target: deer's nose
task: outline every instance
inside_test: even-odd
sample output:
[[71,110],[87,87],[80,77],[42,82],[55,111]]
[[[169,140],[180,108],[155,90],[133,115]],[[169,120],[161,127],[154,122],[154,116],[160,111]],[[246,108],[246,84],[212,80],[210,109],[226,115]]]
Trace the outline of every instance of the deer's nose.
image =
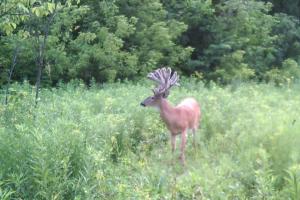
[[145,107],[146,106],[143,102],[139,104],[142,106]]

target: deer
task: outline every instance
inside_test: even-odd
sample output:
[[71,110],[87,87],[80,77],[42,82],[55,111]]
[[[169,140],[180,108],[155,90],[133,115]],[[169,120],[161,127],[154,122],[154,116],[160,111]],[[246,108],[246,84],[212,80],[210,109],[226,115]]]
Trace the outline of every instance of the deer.
[[153,81],[158,84],[153,90],[153,96],[150,96],[140,103],[141,106],[146,107],[151,107],[158,108],[162,120],[165,124],[169,131],[171,136],[171,145],[173,157],[175,152],[176,144],[176,136],[181,134],[181,141],[180,154],[179,158],[184,166],[185,164],[185,150],[187,135],[188,130],[192,130],[193,138],[193,146],[195,147],[195,142],[196,132],[198,128],[200,121],[201,114],[200,107],[198,103],[195,99],[191,97],[183,99],[178,105],[174,106],[170,103],[167,99],[170,93],[170,89],[174,86],[180,86],[179,82],[179,77],[176,71],[172,72],[171,68],[167,68],[163,67],[165,68],[160,68],[148,74],[147,78]]

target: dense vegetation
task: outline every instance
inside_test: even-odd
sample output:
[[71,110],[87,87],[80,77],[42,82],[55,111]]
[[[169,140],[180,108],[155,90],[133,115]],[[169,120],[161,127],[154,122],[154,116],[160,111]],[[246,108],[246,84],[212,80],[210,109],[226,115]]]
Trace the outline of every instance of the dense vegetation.
[[149,71],[161,65],[169,65],[186,75],[192,75],[200,79],[213,80],[223,83],[227,83],[233,80],[246,80],[251,79],[281,82],[290,82],[300,77],[299,63],[300,57],[299,0],[263,0],[149,0],[145,1],[135,0],[8,0],[0,1],[0,83],[7,83],[11,72],[11,79],[19,81],[27,80],[31,83],[37,83],[38,87],[40,78],[43,84],[55,85],[61,80],[66,82],[74,78],[79,78],[88,83],[93,77],[97,82],[113,81],[119,79],[135,79],[145,75]]
[[55,88],[42,90],[42,98],[37,108],[33,107],[34,88],[27,83],[12,86],[14,92],[9,105],[0,107],[0,199],[269,199],[289,199],[296,200],[300,198],[300,156],[299,152],[300,142],[300,124],[299,120],[300,104],[299,85],[288,87],[276,87],[269,84],[249,84],[233,85],[223,88],[211,83],[207,88],[201,83],[191,81],[182,83],[182,87],[174,89],[169,100],[176,104],[186,95],[195,96],[201,103],[203,114],[201,129],[197,132],[197,149],[193,147],[189,137],[187,148],[187,165],[185,171],[177,158],[179,153],[177,148],[176,158],[172,159],[169,136],[156,111],[138,106],[140,101],[151,92],[147,84],[107,84],[100,86],[93,85],[88,89],[81,83],[72,83]]
[[[15,199],[209,199],[300,199],[300,93],[300,0],[100,0],[0,0],[0,200]],[[146,73],[163,65],[168,65],[179,72],[182,86],[173,90],[169,98],[171,102],[178,103],[183,97],[193,96],[200,102],[203,114],[201,127],[197,135],[197,147],[193,148],[189,139],[186,152],[187,164],[184,169],[171,154],[169,136],[156,111],[140,107],[139,103],[151,92],[149,82],[142,80]]]

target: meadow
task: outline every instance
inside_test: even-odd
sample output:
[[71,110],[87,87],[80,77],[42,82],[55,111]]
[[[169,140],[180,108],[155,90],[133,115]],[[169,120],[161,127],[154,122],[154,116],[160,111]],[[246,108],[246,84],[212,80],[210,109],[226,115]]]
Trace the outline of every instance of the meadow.
[[192,80],[186,81],[172,90],[169,99],[174,104],[179,103],[184,97],[193,96],[200,102],[202,113],[202,122],[197,134],[197,144],[195,149],[189,136],[186,151],[186,168],[182,167],[178,159],[179,151],[177,146],[176,156],[172,157],[169,135],[156,110],[144,108],[139,105],[142,100],[152,94],[150,82],[140,83],[114,83],[87,87],[80,82],[74,81],[68,84],[62,84],[55,88],[42,89],[38,106],[34,107],[34,88],[26,83],[12,85],[9,105],[0,105],[0,199],[73,199],[77,200],[88,199],[201,199],[209,200],[228,199],[287,199],[296,200],[300,199],[300,85],[276,86],[271,84],[241,83],[222,87],[212,83],[206,85]]

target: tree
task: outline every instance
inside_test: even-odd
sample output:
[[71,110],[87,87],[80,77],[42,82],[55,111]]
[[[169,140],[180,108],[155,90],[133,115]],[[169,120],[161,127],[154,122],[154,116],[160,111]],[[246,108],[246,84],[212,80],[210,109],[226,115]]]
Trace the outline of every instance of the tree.
[[[9,64],[1,59],[0,68],[7,69],[2,71],[2,75],[0,72],[0,76],[8,77],[2,79],[4,80],[6,79],[5,100],[4,102],[7,106],[8,100],[9,90],[13,73],[15,69],[17,63],[17,59],[20,51],[20,41],[23,36],[22,31],[15,33],[13,33],[19,23],[23,22],[26,18],[26,12],[28,11],[24,5],[25,1],[11,1],[4,1],[0,2],[0,36],[5,37],[3,41],[6,47],[12,47],[13,51],[10,68],[8,69]],[[4,72],[8,71],[6,76]],[[1,78],[0,81],[1,83]]]
[[45,66],[45,62],[46,56],[45,56],[47,49],[46,48],[51,27],[55,19],[56,15],[66,7],[72,6],[72,0],[66,0],[62,5],[60,1],[54,1],[50,0],[36,3],[29,5],[29,18],[27,22],[28,32],[29,32],[34,43],[35,53],[35,60],[37,69],[36,76],[36,89],[35,104],[38,104],[39,97],[39,93],[41,82],[42,72]]
[[276,45],[277,51],[276,58],[277,60],[275,65],[280,66],[283,61],[289,58],[296,60],[299,64],[300,62],[300,27],[299,29],[300,24],[299,20],[295,17],[280,13],[281,14],[276,14],[275,16],[279,22],[275,25],[272,32],[278,36],[278,38],[276,41]]
[[204,52],[213,41],[213,34],[210,29],[211,24],[214,20],[215,14],[215,10],[213,4],[211,0],[185,0],[181,1],[167,0],[161,0],[168,11],[168,18],[176,19],[176,20],[184,22],[187,26],[187,30],[183,32],[178,39],[177,43],[185,47],[191,47],[194,49],[190,57],[186,61],[180,68],[187,75],[193,74],[196,71],[206,72],[207,70],[204,64],[203,60],[203,56]]
[[298,0],[264,0],[266,2],[270,2],[274,5],[272,9],[273,13],[283,13],[294,16],[295,17],[299,19],[300,15],[300,1]]
[[114,81],[117,76],[128,76],[135,73],[137,59],[135,55],[125,50],[124,42],[135,30],[136,18],[128,18],[118,13],[118,8],[114,1],[85,0],[80,2],[80,7],[85,8],[89,11],[82,13],[82,18],[78,21],[76,30],[73,34],[73,38],[68,45],[70,58],[74,62],[73,67],[68,70],[68,75],[73,78],[78,77],[88,83],[93,77],[97,82]]
[[[229,0],[217,6],[217,11],[218,15],[213,23],[211,27],[211,32],[214,34],[213,39],[214,42],[210,44],[204,55],[205,65],[209,66],[207,77],[211,78],[215,75],[214,71],[223,71],[223,73],[218,73],[221,79],[226,76],[227,81],[230,77],[228,75],[229,71],[236,71],[238,74],[238,70],[226,68],[222,66],[228,66],[235,67],[238,65],[231,63],[231,59],[226,59],[227,56],[235,52],[243,52],[243,59],[238,59],[243,62],[239,64],[247,63],[247,67],[246,71],[254,71],[257,76],[261,78],[264,72],[271,68],[275,62],[276,49],[274,44],[278,36],[272,34],[272,30],[276,23],[278,22],[276,18],[268,13],[271,8],[271,4],[266,4],[261,2],[250,0],[252,1]],[[248,78],[252,76],[239,76],[242,77]],[[242,69],[241,73],[245,71]]]
[[19,54],[20,50],[20,47],[18,43],[19,42],[15,43],[13,54],[12,60],[11,62],[11,66],[9,70],[8,75],[7,83],[5,93],[5,105],[9,104],[8,103],[9,88],[10,88],[11,81],[14,70],[17,63],[17,58]]
[[143,1],[134,0],[130,1],[120,1],[117,2],[120,9],[120,13],[130,18],[133,17],[137,19],[136,30],[132,36],[126,39],[125,45],[127,50],[135,55],[138,59],[137,65],[139,74],[144,74],[160,65],[169,65],[177,68],[188,60],[193,50],[190,46],[185,47],[181,46],[178,41],[182,33],[187,30],[187,25],[171,17],[168,17],[168,12],[159,0]]

